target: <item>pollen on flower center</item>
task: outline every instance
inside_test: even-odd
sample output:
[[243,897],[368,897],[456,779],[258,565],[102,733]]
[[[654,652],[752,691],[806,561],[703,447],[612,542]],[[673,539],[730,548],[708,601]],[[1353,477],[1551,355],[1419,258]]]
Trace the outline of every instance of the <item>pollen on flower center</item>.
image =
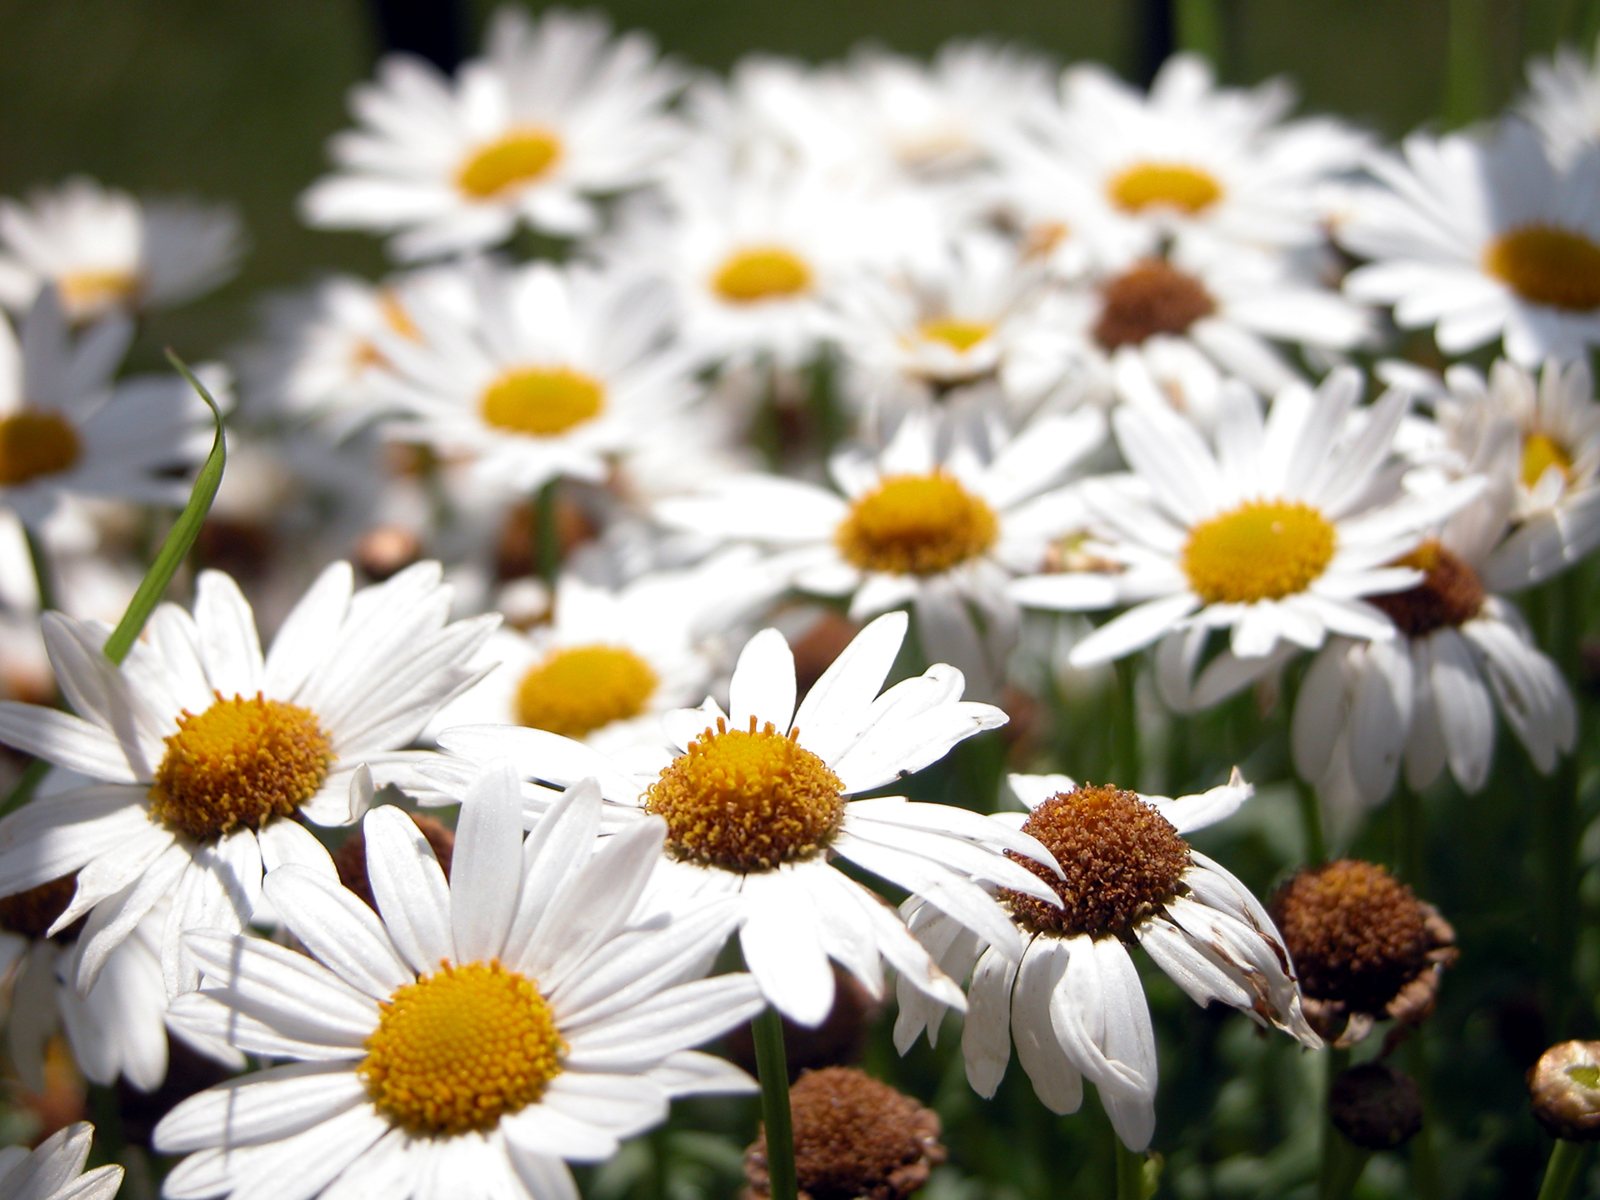
[[1268,599],[1277,599],[1303,591],[1324,571],[1333,558],[1337,543],[1336,529],[1318,510],[1301,502],[1252,500],[1233,510],[1207,520],[1194,528],[1183,552],[1182,565],[1193,591],[1207,603],[1248,603]]
[[1006,853],[1055,889],[1063,904],[1059,909],[1025,894],[1002,888],[1001,894],[1020,923],[1034,932],[1061,935],[1124,935],[1141,919],[1175,896],[1191,860],[1188,845],[1164,817],[1132,791],[1084,784],[1069,792],[1057,794],[1036,807],[1022,828],[1051,850],[1066,875],[1063,880],[1041,864],[1013,852]]
[[1154,206],[1170,207],[1191,215],[1200,213],[1218,201],[1224,193],[1221,185],[1209,172],[1187,164],[1167,162],[1140,162],[1125,168],[1108,182],[1107,191],[1114,204],[1125,211],[1137,213]]
[[1560,442],[1544,432],[1535,432],[1525,437],[1521,462],[1521,478],[1524,485],[1530,488],[1535,487],[1550,468],[1556,467],[1564,481],[1571,482],[1573,463],[1570,455]]
[[1589,311],[1600,307],[1600,245],[1578,232],[1533,223],[1513,230],[1490,241],[1482,256],[1485,272],[1501,280],[1525,301],[1571,311]]
[[578,739],[610,723],[640,715],[660,682],[653,668],[636,653],[621,646],[594,644],[557,649],[525,674],[517,692],[517,713],[520,724]]
[[1422,637],[1440,628],[1459,626],[1477,616],[1486,598],[1486,591],[1474,568],[1431,538],[1395,564],[1425,571],[1424,581],[1402,592],[1369,596],[1367,600],[1387,614],[1401,632],[1411,637]]
[[564,367],[518,368],[503,374],[485,389],[480,400],[481,415],[487,424],[514,433],[536,436],[555,436],[598,416],[604,407],[604,387],[599,381],[583,373]]
[[805,261],[788,249],[773,245],[746,248],[731,255],[715,272],[712,279],[713,290],[724,300],[735,304],[746,305],[769,300],[789,298],[809,291],[813,283],[813,273]]
[[22,410],[0,418],[0,486],[19,486],[41,476],[62,472],[72,467],[79,459],[81,447],[77,432],[67,421],[53,413]]
[[186,710],[178,720],[178,731],[165,739],[166,749],[149,792],[151,817],[169,828],[197,839],[214,838],[241,824],[253,830],[272,817],[289,817],[322,786],[332,761],[332,742],[313,712],[303,707],[262,697],[225,699],[217,692],[215,702],[198,716]]
[[1159,259],[1144,259],[1102,287],[1102,312],[1093,329],[1094,338],[1108,351],[1124,345],[1137,345],[1157,334],[1183,335],[1192,324],[1216,310],[1214,300],[1199,280]]
[[56,280],[63,304],[68,313],[76,315],[87,315],[109,305],[134,300],[139,290],[140,279],[132,270],[87,270],[67,273]]
[[925,321],[918,328],[924,338],[942,343],[958,352],[964,353],[990,336],[994,327],[989,323],[948,318]]
[[457,965],[442,962],[440,971],[398,988],[381,1007],[380,1023],[364,1043],[367,1053],[357,1071],[378,1111],[409,1133],[420,1136],[450,1136],[493,1129],[500,1119],[540,1100],[549,1081],[560,1073],[567,1049],[549,1005],[533,981],[493,960]]
[[749,730],[729,729],[721,718],[714,731],[709,728],[666,768],[645,796],[645,809],[667,820],[669,853],[682,860],[744,873],[763,871],[815,855],[825,847],[839,827],[844,813],[843,784],[821,758],[798,744],[796,732],[781,735],[769,721],[759,733],[752,716]]
[[999,523],[991,507],[949,475],[939,471],[926,475],[897,475],[885,477],[876,489],[857,498],[835,532],[835,543],[844,559],[864,569],[893,573],[926,575],[945,571],[988,550],[998,538]]
[[456,176],[457,185],[466,194],[477,199],[493,198],[512,188],[535,181],[549,172],[562,155],[562,142],[555,133],[546,129],[530,128],[510,132],[495,141],[482,146],[463,163]]

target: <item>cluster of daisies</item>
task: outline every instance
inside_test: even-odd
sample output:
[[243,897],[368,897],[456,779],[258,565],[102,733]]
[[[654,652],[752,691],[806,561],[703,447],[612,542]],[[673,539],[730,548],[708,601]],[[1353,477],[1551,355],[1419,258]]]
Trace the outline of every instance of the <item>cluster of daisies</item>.
[[[802,1028],[826,1021],[843,977],[882,998],[894,976],[902,1051],[957,1009],[970,1083],[992,1096],[1013,1050],[1044,1105],[1072,1113],[1090,1079],[1124,1145],[1142,1151],[1155,1129],[1156,1041],[1131,947],[1136,944],[1196,1002],[1228,1004],[1312,1047],[1399,1011],[1454,952],[1438,914],[1407,910],[1432,957],[1353,1008],[1304,990],[1275,914],[1183,835],[1233,814],[1253,793],[1239,774],[1177,799],[1040,772],[944,803],[905,799],[899,784],[1083,671],[1125,659],[1176,718],[1253,688],[1290,706],[1291,758],[1339,841],[1400,786],[1484,786],[1502,719],[1542,773],[1574,748],[1574,697],[1512,597],[1571,568],[1600,543],[1600,416],[1586,355],[1600,336],[1600,68],[1570,55],[1539,69],[1518,112],[1466,133],[1412,135],[1395,154],[1337,120],[1293,117],[1287,88],[1221,89],[1197,57],[1172,58],[1145,94],[1091,65],[1056,71],[1020,51],[953,44],[928,65],[873,51],[824,68],[752,56],[724,79],[690,71],[593,15],[504,9],[455,76],[395,55],[350,97],[356,125],[330,143],[335,169],[301,197],[308,224],[384,234],[398,269],[380,282],[338,276],[267,306],[264,336],[239,352],[226,476],[201,538],[192,604],[162,604],[122,664],[103,651],[152,547],[144,510],[181,501],[210,442],[210,410],[178,377],[116,378],[143,312],[194,297],[232,273],[243,238],[226,210],[137,200],[82,179],[0,209],[0,547],[0,742],[53,767],[31,801],[0,818],[0,963],[8,977],[10,1058],[35,1085],[58,1033],[89,1080],[154,1089],[166,1075],[170,1035],[236,1075],[174,1107],[155,1130],[169,1197],[576,1196],[567,1162],[601,1162],[685,1095],[752,1091],[746,1073],[702,1048],[770,1007]],[[75,1130],[29,1168],[76,1178],[85,1134]],[[226,368],[199,373],[232,406]]]

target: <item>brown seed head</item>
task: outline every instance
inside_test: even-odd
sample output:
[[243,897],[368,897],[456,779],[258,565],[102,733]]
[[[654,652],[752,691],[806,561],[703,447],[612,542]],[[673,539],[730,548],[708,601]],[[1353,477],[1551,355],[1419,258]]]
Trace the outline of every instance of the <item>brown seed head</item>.
[[1093,337],[1108,351],[1124,345],[1136,345],[1157,334],[1183,334],[1196,321],[1215,311],[1214,301],[1199,280],[1158,259],[1145,259],[1110,281],[1102,289],[1103,310],[1093,330]]
[[1423,1114],[1419,1089],[1410,1077],[1379,1062],[1367,1062],[1344,1071],[1334,1080],[1329,1093],[1329,1115],[1336,1128],[1355,1145],[1371,1151],[1393,1149],[1413,1137],[1421,1129]]
[[1422,637],[1440,628],[1458,626],[1478,615],[1486,598],[1485,588],[1474,569],[1435,540],[1429,540],[1397,562],[1426,572],[1423,582],[1404,591],[1367,597],[1368,601],[1386,613],[1401,632],[1411,637]]
[[1188,845],[1166,819],[1134,793],[1108,786],[1083,785],[1050,798],[1035,809],[1022,828],[1053,852],[1066,877],[1060,880],[1048,868],[1010,851],[1008,855],[1054,888],[1063,903],[1059,910],[1032,897],[1003,888],[1001,895],[1021,924],[1035,932],[1063,935],[1123,935],[1140,919],[1176,895],[1182,875],[1191,863]]
[[1600,1141],[1600,1042],[1568,1041],[1548,1049],[1528,1074],[1531,1106],[1535,1117],[1555,1137],[1570,1141]]
[[[924,1185],[933,1166],[945,1160],[945,1148],[939,1143],[940,1123],[936,1113],[854,1067],[831,1067],[804,1073],[790,1091],[797,1175],[801,1196],[811,1200],[902,1200]],[[770,1194],[764,1134],[746,1153],[745,1167],[751,1193],[759,1197]]]
[[67,909],[76,891],[77,872],[73,872],[24,891],[0,898],[0,928],[34,940],[44,939],[50,927]]

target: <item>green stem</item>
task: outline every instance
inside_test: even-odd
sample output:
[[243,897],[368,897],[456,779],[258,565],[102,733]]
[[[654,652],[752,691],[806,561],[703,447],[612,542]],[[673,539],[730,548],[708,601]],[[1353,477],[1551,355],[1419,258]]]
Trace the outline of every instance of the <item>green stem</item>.
[[533,538],[539,576],[548,587],[554,588],[560,568],[561,554],[558,514],[560,477],[556,476],[542,485],[535,497],[533,517]]
[[[1349,1152],[1355,1149],[1333,1125],[1329,1113],[1329,1103],[1332,1085],[1349,1066],[1351,1057],[1350,1050],[1329,1045],[1322,1056],[1323,1070],[1316,1107],[1320,1114],[1320,1148],[1316,1194],[1319,1200],[1331,1200],[1349,1193],[1337,1190],[1344,1178],[1350,1174]],[[1359,1175],[1359,1168],[1349,1182],[1351,1189]]]
[[1420,894],[1426,892],[1426,819],[1421,797],[1402,777],[1398,783],[1395,801],[1396,833],[1396,867],[1398,876]]
[[1201,54],[1219,68],[1223,65],[1225,46],[1219,0],[1176,0],[1175,7],[1177,43],[1180,49]]
[[1307,865],[1316,866],[1325,863],[1328,859],[1320,804],[1314,785],[1296,778],[1295,784],[1305,842],[1305,854]]
[[1445,115],[1448,125],[1457,126],[1467,124],[1482,115],[1484,108],[1484,86],[1487,71],[1486,20],[1488,13],[1484,0],[1450,0],[1448,14],[1447,70],[1445,104]]
[[1356,1146],[1332,1127],[1326,1130],[1324,1151],[1317,1192],[1318,1200],[1345,1200],[1352,1195],[1371,1155],[1370,1151]]
[[1115,663],[1116,685],[1116,700],[1113,721],[1112,770],[1113,782],[1119,787],[1135,790],[1139,787],[1140,739],[1137,692],[1138,657],[1130,656]]
[[797,1200],[798,1193],[789,1092],[788,1071],[781,1016],[770,1006],[751,1022],[761,1091],[771,1200]]
[[1552,1150],[1537,1200],[1567,1200],[1579,1175],[1589,1146],[1585,1143],[1557,1140]]
[[95,1128],[90,1164],[94,1166],[121,1162],[125,1152],[125,1139],[120,1104],[115,1087],[91,1084],[88,1089],[88,1101]]
[[1113,1128],[1112,1135],[1116,1167],[1116,1200],[1146,1200],[1145,1179],[1146,1154],[1127,1150]]
[[38,608],[41,613],[59,608],[54,583],[54,573],[47,553],[36,531],[24,524],[24,533],[37,588]]
[[1407,1070],[1418,1087],[1423,1116],[1421,1128],[1409,1144],[1410,1195],[1417,1200],[1439,1200],[1442,1194],[1438,1155],[1434,1139],[1435,1112],[1427,1047],[1430,1026],[1425,1022],[1414,1029],[1402,1051]]

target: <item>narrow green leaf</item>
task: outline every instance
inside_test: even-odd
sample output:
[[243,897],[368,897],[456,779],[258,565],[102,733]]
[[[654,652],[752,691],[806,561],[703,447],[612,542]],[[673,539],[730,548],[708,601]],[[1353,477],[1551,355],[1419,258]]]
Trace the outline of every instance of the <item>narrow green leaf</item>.
[[[105,644],[104,652],[113,662],[122,663],[195,541],[220,484],[226,458],[223,417],[219,406],[182,360],[168,348],[166,357],[209,406],[216,424],[213,445],[196,478],[189,501],[178,518],[135,593],[125,613]],[[0,806],[0,817],[26,804],[49,769],[49,763],[36,759],[27,768]]]

